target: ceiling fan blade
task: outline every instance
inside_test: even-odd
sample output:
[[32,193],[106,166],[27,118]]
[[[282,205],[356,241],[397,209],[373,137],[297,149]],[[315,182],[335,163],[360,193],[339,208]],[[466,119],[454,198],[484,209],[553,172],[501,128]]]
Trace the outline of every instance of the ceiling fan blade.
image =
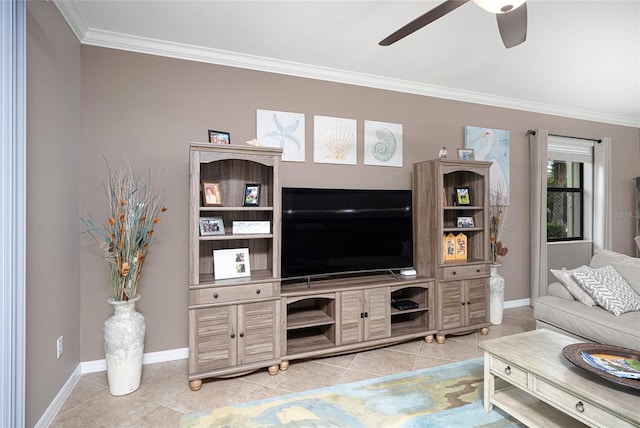
[[526,2],[519,7],[507,13],[496,14],[499,31],[503,42],[506,48],[510,48],[520,44],[526,40],[527,30],[527,6]]
[[388,46],[396,42],[418,30],[430,23],[445,15],[471,0],[448,0],[437,6],[398,30],[379,42],[379,45],[384,46]]

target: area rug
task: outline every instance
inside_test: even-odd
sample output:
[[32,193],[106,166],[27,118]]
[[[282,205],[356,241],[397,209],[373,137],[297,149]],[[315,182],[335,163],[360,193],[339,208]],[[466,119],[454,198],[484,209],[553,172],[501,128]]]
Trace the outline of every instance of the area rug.
[[517,421],[496,408],[489,413],[483,410],[483,358],[478,358],[443,366],[425,369],[265,399],[183,416],[180,421],[180,428],[231,427],[253,428],[272,427],[354,428],[389,427],[418,428],[431,427],[522,427]]

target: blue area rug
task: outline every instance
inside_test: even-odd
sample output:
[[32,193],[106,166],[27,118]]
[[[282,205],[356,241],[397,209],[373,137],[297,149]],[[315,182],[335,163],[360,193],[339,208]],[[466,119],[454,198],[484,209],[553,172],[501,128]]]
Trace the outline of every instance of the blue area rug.
[[357,428],[386,427],[420,428],[429,427],[522,427],[517,421],[496,408],[490,412],[485,412],[482,404],[483,386],[483,358],[478,358],[453,364],[398,374],[276,397],[183,416],[180,422],[180,428],[229,427],[255,428],[260,427],[323,427]]

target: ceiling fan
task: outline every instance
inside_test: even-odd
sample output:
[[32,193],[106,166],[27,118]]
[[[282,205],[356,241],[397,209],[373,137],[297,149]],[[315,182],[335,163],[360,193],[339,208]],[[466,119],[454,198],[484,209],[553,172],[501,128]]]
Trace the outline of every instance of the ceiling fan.
[[[473,0],[473,2],[489,12],[496,14],[499,31],[503,42],[507,49],[520,44],[526,40],[527,26],[527,6],[525,0]],[[378,43],[382,46],[388,46],[400,40],[470,1],[471,0],[447,0],[398,30]]]

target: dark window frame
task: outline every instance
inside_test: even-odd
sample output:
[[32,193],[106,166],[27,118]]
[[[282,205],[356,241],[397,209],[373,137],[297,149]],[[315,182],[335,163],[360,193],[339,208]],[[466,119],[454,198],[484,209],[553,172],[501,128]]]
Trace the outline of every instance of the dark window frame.
[[546,193],[546,197],[548,197],[550,193],[564,193],[566,201],[566,195],[571,194],[578,194],[580,202],[579,207],[580,220],[579,236],[566,237],[562,238],[550,238],[547,232],[547,242],[556,242],[579,241],[584,240],[584,224],[585,220],[584,215],[585,215],[584,206],[584,163],[576,161],[568,161],[579,164],[579,187],[551,187],[547,186]]

